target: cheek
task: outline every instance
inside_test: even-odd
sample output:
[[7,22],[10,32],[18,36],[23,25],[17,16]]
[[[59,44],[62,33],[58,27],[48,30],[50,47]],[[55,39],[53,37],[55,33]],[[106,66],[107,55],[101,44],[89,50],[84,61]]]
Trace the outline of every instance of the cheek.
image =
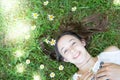
[[70,56],[70,54],[61,54],[64,58],[68,59]]
[[78,52],[79,50],[81,52],[81,56],[80,59],[84,59],[86,56],[86,52],[85,48],[81,46],[77,46],[76,48]]
[[75,46],[76,49],[79,50],[82,48],[79,46]]
[[67,53],[66,58],[71,59],[72,57],[72,55],[71,54],[68,54]]
[[64,57],[64,58],[71,62],[72,58],[72,55],[68,54],[65,56]]
[[77,46],[79,45],[75,46],[75,49],[79,51],[82,51],[83,49],[83,47],[81,46]]

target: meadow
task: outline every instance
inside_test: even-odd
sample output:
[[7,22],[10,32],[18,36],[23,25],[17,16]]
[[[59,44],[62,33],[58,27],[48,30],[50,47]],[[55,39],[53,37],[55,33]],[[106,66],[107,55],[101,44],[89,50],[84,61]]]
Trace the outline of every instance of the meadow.
[[74,21],[80,21],[86,17],[96,13],[103,13],[107,14],[108,20],[108,28],[106,32],[98,33],[92,36],[92,39],[88,48],[88,51],[92,54],[90,55],[94,56],[98,55],[101,52],[107,47],[111,45],[114,45],[120,48],[120,0],[47,0],[49,1],[43,0],[1,0],[0,3],[0,80],[72,80],[72,76],[78,69],[72,64],[63,62],[59,62],[51,59],[50,57],[45,55],[41,49],[40,42],[44,41],[50,42],[49,46],[53,48],[54,46],[55,41],[55,37],[53,37],[54,33],[53,32],[58,30],[60,23],[64,18],[67,19],[68,15],[72,15]]

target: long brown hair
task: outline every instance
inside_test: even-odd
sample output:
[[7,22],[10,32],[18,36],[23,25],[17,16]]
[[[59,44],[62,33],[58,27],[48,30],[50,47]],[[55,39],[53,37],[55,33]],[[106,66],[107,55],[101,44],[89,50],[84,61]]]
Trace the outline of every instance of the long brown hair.
[[[108,19],[106,14],[95,14],[91,16],[85,18],[79,22],[75,22],[71,20],[73,19],[70,17],[66,20],[68,21],[64,20],[62,20],[60,26],[59,25],[59,30],[57,31],[53,31],[53,33],[58,35],[58,36],[64,33],[65,32],[71,32],[75,33],[83,39],[85,39],[85,40],[88,45],[91,39],[91,36],[96,33],[101,32],[103,32],[107,30]],[[41,42],[40,45],[42,49],[43,53],[44,53],[52,59],[54,60],[58,59],[56,60],[62,61],[63,59],[64,58],[60,55],[59,51],[56,51],[56,54],[55,51],[55,50],[47,44],[43,42]],[[57,47],[56,45],[55,47]],[[57,42],[56,43],[57,45]]]

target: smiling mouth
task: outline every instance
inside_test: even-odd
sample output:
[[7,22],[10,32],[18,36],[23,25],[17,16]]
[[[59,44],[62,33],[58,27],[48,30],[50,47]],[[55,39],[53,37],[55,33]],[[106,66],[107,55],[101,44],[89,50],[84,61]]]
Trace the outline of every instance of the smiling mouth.
[[79,53],[75,54],[73,58],[73,59],[77,59],[80,55],[80,51]]

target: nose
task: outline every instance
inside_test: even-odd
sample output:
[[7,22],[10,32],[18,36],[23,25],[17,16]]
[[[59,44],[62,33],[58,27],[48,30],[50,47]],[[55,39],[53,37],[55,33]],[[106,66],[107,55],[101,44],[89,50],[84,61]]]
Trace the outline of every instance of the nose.
[[74,50],[71,50],[71,53],[74,53]]
[[69,49],[69,53],[73,53],[72,54],[75,52],[75,48],[74,47],[70,47]]

